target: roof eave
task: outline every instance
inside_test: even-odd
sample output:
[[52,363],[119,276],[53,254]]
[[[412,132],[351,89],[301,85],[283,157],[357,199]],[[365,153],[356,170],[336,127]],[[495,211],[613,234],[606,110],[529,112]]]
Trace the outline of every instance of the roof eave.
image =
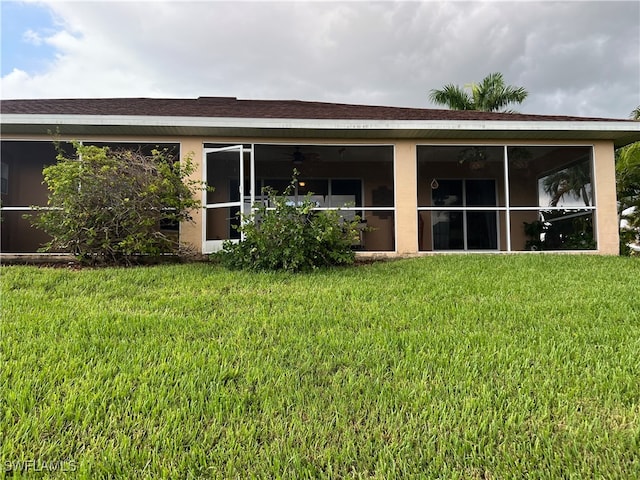
[[640,140],[640,122],[615,121],[544,121],[496,120],[382,120],[258,118],[214,117],[142,116],[30,114],[4,114],[1,120],[3,134],[45,134],[57,131],[64,135],[116,134],[129,135],[154,135],[253,136],[324,137],[331,130],[331,136],[374,138],[499,138],[518,137],[548,139],[554,138],[599,139],[611,139],[617,147]]

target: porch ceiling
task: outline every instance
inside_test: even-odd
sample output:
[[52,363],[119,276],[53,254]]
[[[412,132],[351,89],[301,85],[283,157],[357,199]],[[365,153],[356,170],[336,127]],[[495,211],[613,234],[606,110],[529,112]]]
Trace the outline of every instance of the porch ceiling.
[[539,121],[535,122],[519,121],[490,121],[484,120],[462,121],[420,120],[393,121],[383,120],[326,120],[221,118],[164,117],[121,116],[4,114],[2,118],[2,136],[6,138],[12,135],[47,135],[58,131],[62,137],[85,136],[150,136],[171,137],[194,136],[209,138],[264,138],[281,139],[286,138],[367,139],[399,139],[504,140],[612,140],[617,147],[640,140],[640,122],[616,121],[589,121],[571,122]]

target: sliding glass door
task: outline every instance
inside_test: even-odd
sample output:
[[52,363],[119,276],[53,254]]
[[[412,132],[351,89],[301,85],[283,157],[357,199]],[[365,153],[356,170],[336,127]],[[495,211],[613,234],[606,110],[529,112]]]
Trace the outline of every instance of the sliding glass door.
[[434,179],[432,183],[432,205],[436,207],[442,207],[442,210],[434,210],[431,215],[432,225],[433,250],[494,250],[498,248],[497,211],[483,210],[482,207],[496,207],[496,190],[495,179]]

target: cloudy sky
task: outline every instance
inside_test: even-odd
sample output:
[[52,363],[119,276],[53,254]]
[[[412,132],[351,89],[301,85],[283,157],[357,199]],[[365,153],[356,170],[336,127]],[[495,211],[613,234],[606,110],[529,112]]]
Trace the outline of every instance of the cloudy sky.
[[134,97],[169,97],[228,96],[252,99],[288,99],[434,108],[427,96],[430,90],[451,83],[461,85],[480,80],[490,72],[502,72],[508,84],[525,87],[531,94],[517,110],[530,113],[626,118],[640,103],[640,1],[437,2],[429,1],[363,2],[338,2],[98,1],[1,1],[2,27],[1,98]]

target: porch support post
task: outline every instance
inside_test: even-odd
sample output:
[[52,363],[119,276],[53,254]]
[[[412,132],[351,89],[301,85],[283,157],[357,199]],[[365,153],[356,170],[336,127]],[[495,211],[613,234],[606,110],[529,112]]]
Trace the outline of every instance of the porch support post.
[[[180,243],[193,249],[198,253],[202,253],[203,229],[203,209],[201,208],[190,212],[194,221],[188,222],[181,222],[180,227]],[[203,143],[200,138],[181,138],[180,147],[181,162],[189,155],[195,168],[189,179],[198,182],[202,182],[203,178]],[[195,197],[199,200],[203,199],[203,194],[200,190],[195,193]]]
[[417,198],[417,168],[416,145],[414,141],[402,140],[395,143],[395,160],[394,164],[395,178],[395,208],[396,248],[397,254],[414,254],[418,252]]
[[596,230],[598,245],[598,253],[612,255],[619,255],[619,224],[617,206],[614,147],[611,141],[599,141],[594,143],[594,167],[595,201],[597,212],[595,216]]

